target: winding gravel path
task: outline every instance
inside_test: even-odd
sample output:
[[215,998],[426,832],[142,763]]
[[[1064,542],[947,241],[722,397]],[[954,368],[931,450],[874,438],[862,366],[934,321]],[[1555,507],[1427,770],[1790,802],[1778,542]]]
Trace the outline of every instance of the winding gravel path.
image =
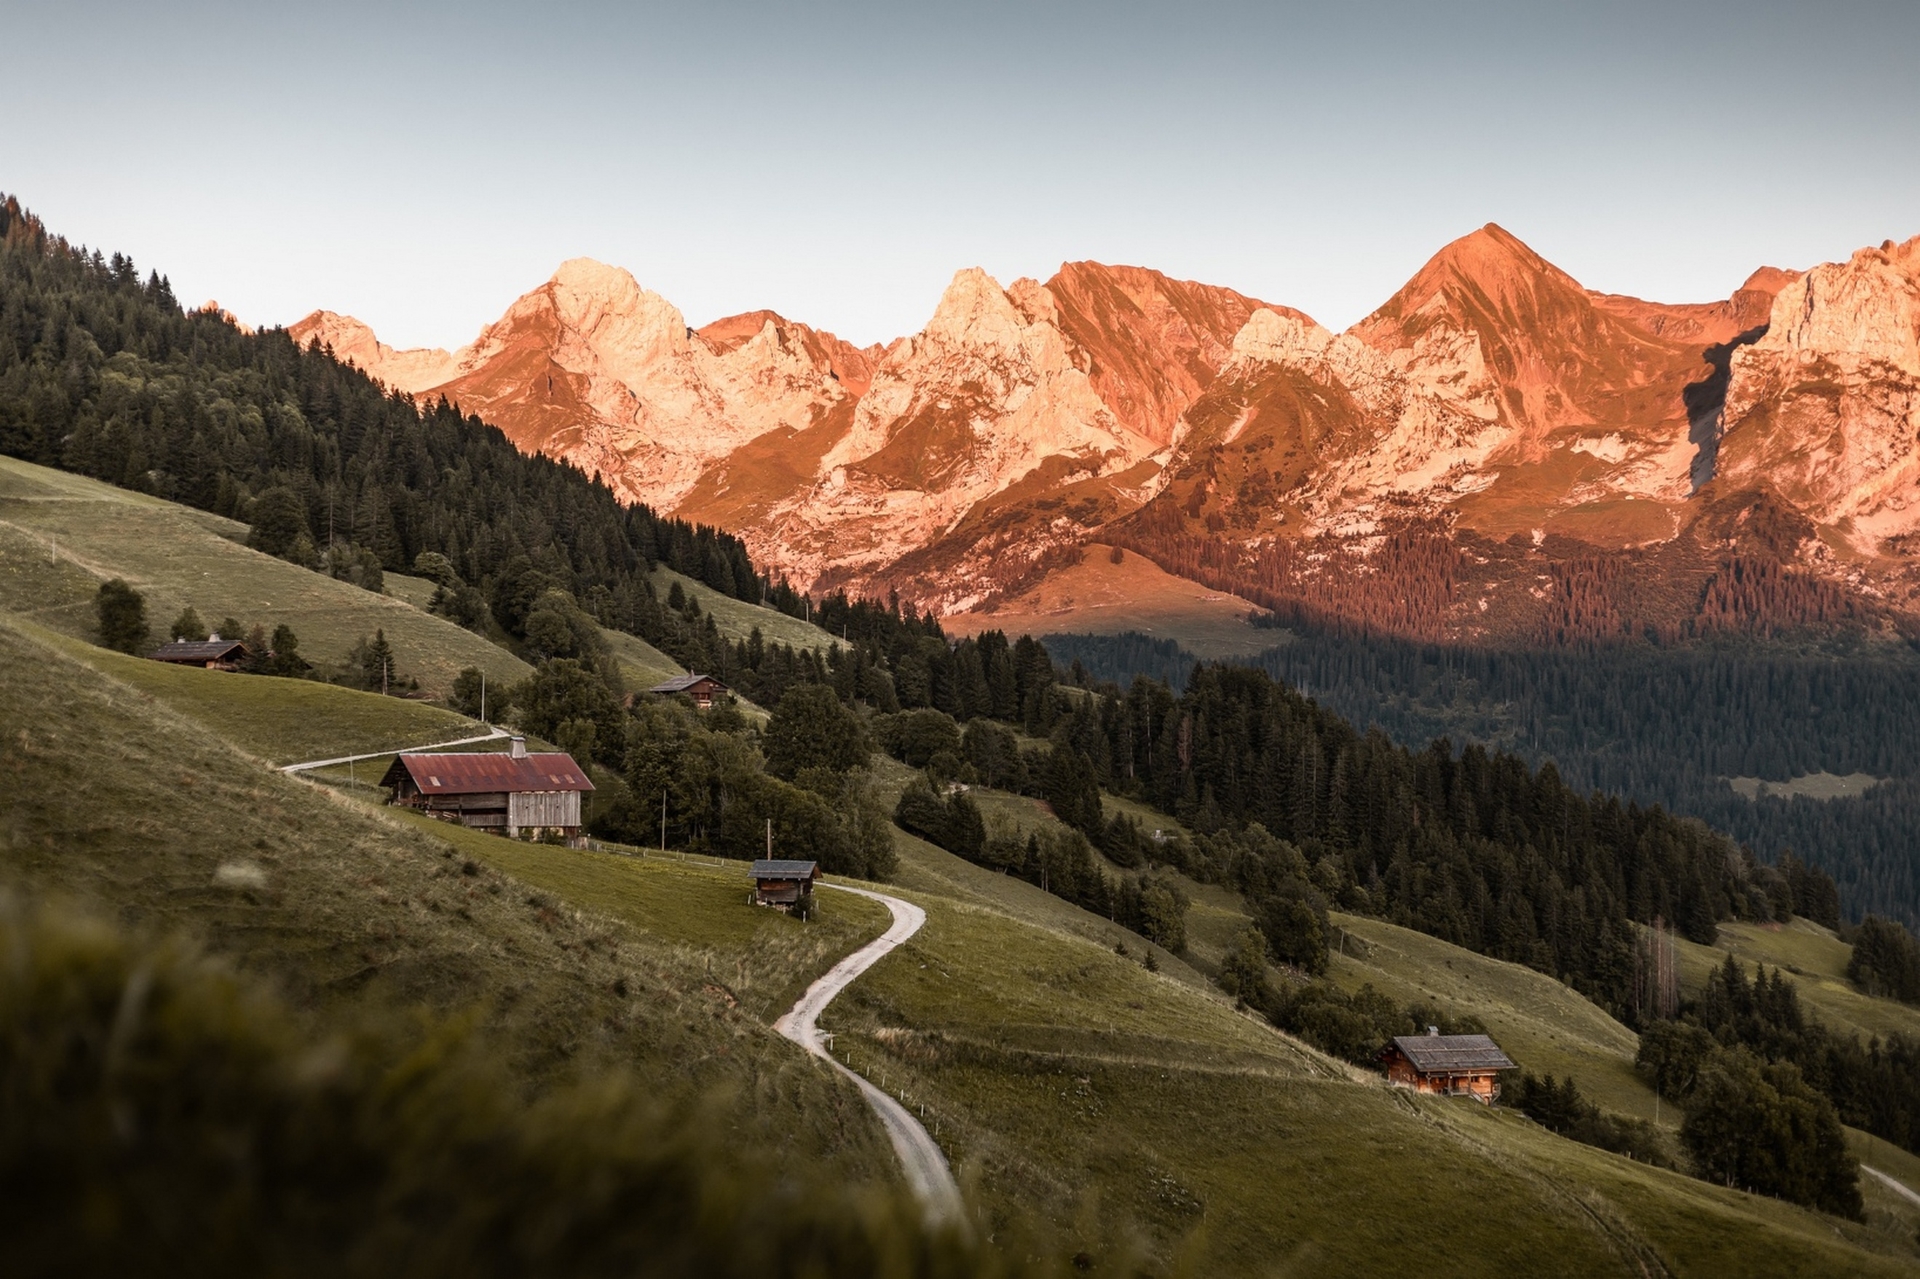
[[892,911],[893,923],[883,935],[847,956],[810,986],[798,1002],[775,1023],[774,1029],[854,1081],[878,1115],[901,1162],[907,1181],[933,1224],[958,1223],[963,1220],[960,1196],[946,1157],[924,1127],[897,1100],[834,1058],[824,1047],[816,1021],[831,1001],[859,976],[918,931],[926,921],[925,911],[910,902],[869,890],[840,885],[822,885],[882,902]]

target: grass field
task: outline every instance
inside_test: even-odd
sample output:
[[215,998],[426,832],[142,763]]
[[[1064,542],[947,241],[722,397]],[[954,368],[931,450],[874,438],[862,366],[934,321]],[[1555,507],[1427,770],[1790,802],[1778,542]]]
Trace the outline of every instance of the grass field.
[[1255,654],[1280,642],[1274,631],[1254,628],[1246,619],[1259,608],[1249,601],[1170,574],[1136,552],[1124,552],[1120,564],[1112,562],[1110,547],[1092,544],[1078,563],[1051,572],[1041,583],[1014,600],[1000,602],[993,612],[958,615],[941,620],[950,635],[971,635],[986,629],[1003,629],[1011,638],[1021,635],[1138,633],[1175,641],[1203,660]]
[[638,1071],[662,1103],[709,1095],[739,1142],[808,1171],[855,1180],[894,1176],[892,1155],[860,1098],[715,987],[702,956],[679,943],[505,873],[448,827],[410,822],[322,786],[281,776],[188,716],[13,624],[0,625],[0,775],[9,798],[0,809],[0,884],[39,897],[64,900],[140,931],[186,935],[247,973],[277,985],[298,1007],[414,1008],[474,1019],[499,1060],[535,1095],[554,1082],[611,1070]]
[[1920,1037],[1920,1008],[1869,996],[1856,989],[1844,974],[1851,950],[1828,930],[1807,920],[1796,919],[1785,925],[1762,925],[1738,922],[1721,924],[1715,947],[1703,947],[1682,940],[1677,943],[1682,989],[1691,994],[1703,989],[1710,969],[1719,966],[1730,952],[1751,974],[1757,964],[1781,970],[1795,983],[1804,1006],[1827,1025],[1842,1032],[1857,1031],[1864,1039],[1878,1034],[1899,1033]]
[[787,1009],[820,973],[886,928],[891,915],[882,904],[852,894],[820,892],[814,920],[803,922],[776,911],[751,907],[746,863],[687,860],[671,855],[634,856],[536,846],[457,829],[453,835],[469,853],[517,879],[597,914],[622,921],[647,936],[680,949],[689,965],[704,969],[707,981],[756,1017],[769,1023]]
[[425,692],[444,694],[461,668],[476,665],[502,684],[527,676],[528,666],[488,640],[420,610],[395,595],[376,595],[245,548],[247,526],[73,475],[0,456],[0,607],[83,640],[94,638],[93,600],[101,581],[121,576],[146,595],[149,622],[158,643],[180,610],[190,604],[210,627],[229,614],[249,626],[289,624],[300,638],[302,655],[315,662],[340,664],[356,641],[382,628],[393,646],[401,675],[417,678]]
[[[1912,1223],[1889,1213],[1862,1227],[1699,1183],[1551,1136],[1519,1117],[1466,1102],[1415,1098],[1310,1051],[1227,1005],[1077,934],[1010,917],[995,907],[915,894],[929,910],[929,925],[828,1011],[838,1053],[925,1118],[996,1226],[1034,1211],[1098,1256],[1131,1242],[1154,1256],[1185,1255],[1196,1274],[1383,1273],[1414,1255],[1446,1274],[1897,1274],[1911,1253]],[[901,878],[945,878],[915,849]]]
[[711,614],[721,635],[730,641],[747,639],[753,629],[758,628],[767,642],[777,642],[799,648],[825,649],[840,640],[819,627],[767,607],[736,600],[662,565],[655,570],[652,580],[657,595],[664,603],[675,582],[698,602],[703,612]]
[[[918,1112],[954,1157],[991,1233],[1036,1217],[1102,1257],[1127,1244],[1205,1274],[1376,1273],[1407,1263],[1447,1274],[1912,1274],[1916,1217],[1869,1185],[1870,1222],[1857,1226],[1704,1184],[1557,1139],[1507,1111],[1409,1095],[1308,1049],[1234,1007],[1205,981],[1204,953],[1243,920],[1230,893],[1195,885],[1195,963],[1145,970],[1137,938],[1052,896],[900,834],[898,889],[927,908],[928,926],[856,984],[823,1018],[840,1053]],[[873,903],[822,893],[822,918],[808,925],[747,906],[741,868],[516,844],[373,807],[371,791],[284,779],[256,759],[294,731],[334,744],[360,731],[361,700],[299,703],[304,684],[174,671],[103,654],[20,622],[0,619],[0,772],[11,800],[0,812],[1,879],[37,894],[72,898],[136,928],[184,932],[315,1010],[346,1002],[475,1015],[530,1093],[585,1072],[639,1070],[664,1100],[720,1087],[728,1132],[807,1173],[853,1180],[893,1175],[892,1156],[856,1095],[765,1025],[811,978],[885,922]],[[1550,979],[1372,921],[1342,917],[1357,951],[1336,960],[1336,980],[1414,991],[1479,1012],[1534,1070],[1560,1062],[1609,1107],[1632,1113],[1633,1079],[1598,1068],[1630,1058],[1631,1038]],[[1831,972],[1832,939],[1728,936],[1728,944],[1791,946],[1802,971]],[[983,792],[983,807],[1024,825],[1054,820],[1031,799]],[[1920,1162],[1882,1147],[1876,1166],[1913,1178]],[[880,786],[894,794],[912,772],[885,762]],[[413,726],[370,720],[369,735]]]
[[444,709],[415,701],[364,693],[318,682],[243,675],[174,666],[112,652],[0,614],[0,625],[9,624],[134,691],[196,722],[241,749],[275,765],[388,748],[417,746],[484,733],[486,726]]

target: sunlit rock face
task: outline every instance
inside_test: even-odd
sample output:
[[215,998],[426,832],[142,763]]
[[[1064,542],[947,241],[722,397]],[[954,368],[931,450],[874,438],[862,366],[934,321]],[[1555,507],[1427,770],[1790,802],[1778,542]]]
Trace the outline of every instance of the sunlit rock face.
[[1720,476],[1725,482],[1768,486],[1818,525],[1829,526],[1859,553],[1909,552],[1908,540],[1920,524],[1920,459],[1916,455],[1916,436],[1920,436],[1920,242],[1920,238],[1856,252],[1848,262],[1820,265],[1783,287],[1772,306],[1765,335],[1732,354],[1720,447]]
[[1338,335],[1288,306],[1134,267],[1070,262],[1045,283],[958,271],[920,332],[866,348],[763,310],[689,329],[679,309],[614,266],[571,260],[458,351],[392,349],[356,320],[321,310],[292,328],[403,391],[451,400],[498,426],[522,448],[565,459],[603,478],[621,497],[741,534],[761,561],[805,586],[888,590],[949,613],[979,608],[1033,586],[1091,541],[1118,542],[1231,575],[1256,560],[1301,591],[1330,563],[1352,576],[1399,572],[1375,554],[1416,526],[1446,583],[1440,633],[1499,633],[1553,590],[1542,567],[1555,559],[1638,555],[1636,573],[1673,576],[1667,596],[1687,599],[1719,560],[1756,551],[1894,598],[1916,523],[1916,404],[1920,402],[1920,241],[1885,245],[1803,273],[1762,267],[1725,301],[1674,305],[1591,291],[1492,224],[1447,245],[1376,311]]

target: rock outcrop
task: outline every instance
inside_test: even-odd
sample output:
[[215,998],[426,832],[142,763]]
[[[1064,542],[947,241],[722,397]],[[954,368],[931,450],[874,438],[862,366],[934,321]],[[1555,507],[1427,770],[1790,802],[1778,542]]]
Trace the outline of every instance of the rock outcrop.
[[1822,265],[1784,286],[1774,301],[1765,335],[1733,352],[1719,448],[1719,480],[1726,485],[1765,486],[1859,554],[1911,553],[1913,535],[1920,526],[1920,268],[1920,238],[1858,251],[1847,262]]

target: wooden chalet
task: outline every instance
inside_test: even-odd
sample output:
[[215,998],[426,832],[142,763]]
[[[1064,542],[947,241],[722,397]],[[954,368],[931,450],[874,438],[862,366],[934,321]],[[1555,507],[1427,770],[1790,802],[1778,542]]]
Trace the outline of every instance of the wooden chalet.
[[217,633],[204,641],[176,640],[152,652],[149,656],[153,660],[179,665],[230,671],[238,670],[249,654],[245,645],[239,641],[222,639]]
[[1453,1096],[1466,1095],[1489,1104],[1500,1096],[1499,1072],[1515,1068],[1515,1064],[1486,1034],[1440,1035],[1436,1027],[1429,1027],[1426,1035],[1397,1037],[1379,1054],[1390,1083],[1422,1092]]
[[718,697],[731,691],[725,684],[710,676],[692,672],[656,684],[648,691],[654,694],[668,696],[684,694],[691,697],[697,707],[704,710],[709,708]]
[[804,860],[761,859],[752,863],[750,873],[755,882],[754,903],[789,912],[801,899],[810,896],[813,884],[819,879],[820,873],[817,862]]
[[524,737],[513,737],[507,752],[400,754],[380,782],[393,791],[392,803],[464,825],[515,838],[535,838],[556,833],[571,842],[578,840],[582,824],[582,795],[595,789],[580,766],[566,753],[527,753]]

